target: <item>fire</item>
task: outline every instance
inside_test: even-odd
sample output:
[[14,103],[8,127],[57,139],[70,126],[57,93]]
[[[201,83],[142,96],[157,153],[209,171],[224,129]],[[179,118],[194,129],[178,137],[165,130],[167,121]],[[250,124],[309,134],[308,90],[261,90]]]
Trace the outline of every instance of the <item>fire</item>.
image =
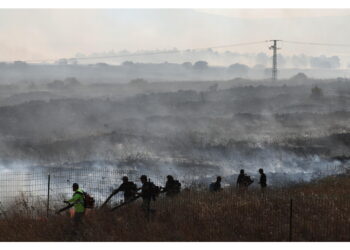
[[[73,219],[75,212],[74,208],[70,208],[72,209],[69,209],[69,213],[71,219],[72,217]],[[85,216],[89,215],[92,211],[92,209],[85,209]]]
[[75,213],[75,212],[74,208],[73,208],[69,210],[70,217],[73,218]]

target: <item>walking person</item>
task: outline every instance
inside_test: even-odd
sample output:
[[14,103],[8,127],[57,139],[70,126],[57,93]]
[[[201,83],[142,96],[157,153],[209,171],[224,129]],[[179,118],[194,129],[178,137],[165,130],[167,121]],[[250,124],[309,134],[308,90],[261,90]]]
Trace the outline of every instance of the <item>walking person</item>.
[[242,170],[241,168],[240,173],[238,176],[236,184],[236,187],[241,188],[246,187],[245,183],[244,185],[245,174],[243,168]]
[[168,175],[167,178],[166,184],[164,188],[162,188],[162,192],[165,192],[167,197],[173,197],[180,193],[181,189],[181,184],[177,179],[176,181],[172,175]]
[[218,192],[222,190],[221,185],[221,180],[222,180],[221,176],[218,176],[216,180],[216,182],[211,183],[209,187],[209,190],[212,192]]
[[144,212],[147,219],[148,220],[150,219],[150,215],[155,213],[155,209],[151,209],[151,200],[155,201],[160,192],[160,188],[154,184],[154,183],[149,180],[147,180],[147,176],[143,174],[140,178],[142,184],[141,191],[141,192],[136,194],[142,197],[142,203],[141,207]]
[[127,176],[123,176],[122,179],[122,184],[116,189],[111,194],[102,205],[101,207],[104,207],[109,201],[113,196],[120,192],[123,192],[124,194],[124,202],[128,202],[135,198],[137,191],[137,185],[133,182],[129,181],[128,177]]
[[79,226],[83,218],[85,213],[84,196],[84,191],[81,189],[80,189],[78,184],[76,183],[75,183],[72,185],[73,193],[74,191],[73,196],[70,200],[64,201],[64,203],[71,204],[73,204],[74,208],[74,212],[73,221],[75,227]]
[[259,183],[261,187],[262,192],[264,193],[266,189],[267,185],[267,179],[263,169],[261,167],[259,170],[260,175],[260,179]]

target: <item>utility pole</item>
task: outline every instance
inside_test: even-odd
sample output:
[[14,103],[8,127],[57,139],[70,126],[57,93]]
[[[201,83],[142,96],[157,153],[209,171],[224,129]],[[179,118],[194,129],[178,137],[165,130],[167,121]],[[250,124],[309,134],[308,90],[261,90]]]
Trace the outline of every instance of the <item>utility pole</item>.
[[268,48],[273,50],[273,55],[272,72],[272,80],[275,81],[277,80],[277,74],[278,70],[277,69],[277,50],[281,48],[277,48],[277,42],[282,40],[270,40],[270,42],[273,42],[273,45]]

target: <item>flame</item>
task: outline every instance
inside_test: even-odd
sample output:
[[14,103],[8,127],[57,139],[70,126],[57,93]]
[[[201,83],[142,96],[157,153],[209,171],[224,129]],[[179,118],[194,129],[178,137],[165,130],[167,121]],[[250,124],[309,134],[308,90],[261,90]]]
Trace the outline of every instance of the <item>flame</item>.
[[75,213],[75,212],[74,208],[73,208],[69,210],[70,217],[73,218]]
[[[75,212],[74,208],[70,208],[72,209],[69,209],[69,213],[71,219],[72,217],[73,219]],[[91,213],[92,213],[92,209],[85,209],[85,216]]]

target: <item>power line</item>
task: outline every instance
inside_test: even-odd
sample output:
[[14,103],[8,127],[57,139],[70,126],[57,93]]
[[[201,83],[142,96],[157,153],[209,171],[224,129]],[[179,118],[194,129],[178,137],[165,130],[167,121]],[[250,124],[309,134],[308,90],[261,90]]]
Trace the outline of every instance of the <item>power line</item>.
[[[56,61],[61,59],[74,60],[88,60],[101,59],[118,58],[129,57],[148,56],[168,54],[185,53],[192,51],[199,50],[214,49],[234,47],[253,45],[266,43],[271,41],[267,40],[262,41],[249,42],[229,44],[225,45],[214,46],[202,48],[197,48],[182,50],[174,50],[166,51],[152,52],[132,54],[117,55],[103,56],[79,57],[62,58],[33,60],[25,60],[28,62],[45,62]],[[350,47],[350,44],[338,44],[328,43],[308,42],[294,41],[282,40],[278,40],[284,43],[304,45],[317,46],[322,46],[345,47]]]
[[182,53],[189,53],[195,51],[214,49],[234,47],[253,45],[266,43],[269,42],[273,42],[273,45],[270,46],[269,49],[273,50],[272,65],[272,80],[277,80],[277,75],[278,71],[277,64],[277,50],[281,48],[277,48],[277,42],[281,42],[285,43],[302,45],[319,46],[344,47],[350,47],[350,44],[339,44],[327,43],[309,42],[278,40],[263,40],[265,41],[260,41],[239,43],[229,44],[217,46],[213,46],[204,48],[198,48],[182,50],[177,50],[177,49],[165,51],[159,51],[142,53],[117,55],[103,56],[80,57],[64,58],[57,59],[35,60],[27,60],[27,62],[41,62],[56,61],[61,59],[72,60],[87,60],[102,59],[117,58],[130,57],[147,56],[160,55]]
[[[151,52],[143,53],[131,54],[119,55],[103,56],[83,57],[78,57],[66,58],[69,60],[87,60],[98,59],[119,58],[128,57],[147,56],[158,55],[167,54],[184,53],[188,53],[189,51],[202,50],[214,49],[223,48],[233,47],[244,46],[259,44],[265,43],[269,41],[263,41],[251,42],[239,43],[231,44],[216,46],[202,48],[198,48],[182,50],[161,51],[157,52]],[[54,59],[50,59],[32,60],[25,60],[28,62],[41,62],[46,61],[44,62],[52,61],[56,61],[65,58],[61,58],[57,59],[58,58]]]
[[232,44],[217,46],[215,46],[207,48],[202,48],[205,49],[212,49],[219,48],[232,47],[241,46],[252,45],[265,43],[269,42],[266,40],[265,41],[249,42],[244,43]]
[[343,47],[350,47],[350,44],[341,44],[325,43],[309,42],[292,41],[288,41],[282,40],[282,42],[287,43],[294,44],[307,45],[322,46],[326,46]]

